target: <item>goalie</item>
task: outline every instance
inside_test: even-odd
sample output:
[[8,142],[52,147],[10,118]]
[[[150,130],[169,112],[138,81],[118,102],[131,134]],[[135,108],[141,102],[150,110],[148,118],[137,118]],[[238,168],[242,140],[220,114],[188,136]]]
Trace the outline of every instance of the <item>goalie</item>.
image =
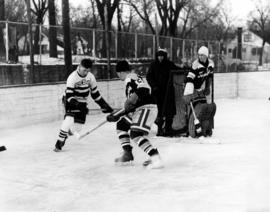
[[158,150],[152,146],[150,142],[147,137],[151,128],[151,126],[154,122],[156,118],[157,114],[157,106],[153,102],[151,95],[151,90],[148,84],[139,76],[131,70],[127,61],[123,60],[118,62],[116,66],[116,71],[120,79],[125,81],[126,89],[126,95],[127,99],[121,113],[117,112],[113,113],[107,116],[107,121],[112,122],[117,122],[116,125],[117,134],[122,148],[124,153],[119,157],[115,159],[116,164],[122,164],[131,163],[134,159],[132,152],[131,140],[135,143],[149,156],[149,160],[145,161],[143,165],[150,169],[162,168],[163,167]]
[[210,96],[210,92],[211,82],[213,79],[213,72],[214,64],[212,60],[208,58],[209,54],[208,48],[204,46],[201,46],[198,51],[198,58],[193,62],[192,67],[188,74],[186,78],[186,83],[183,98],[188,107],[188,132],[191,137],[210,136],[212,135],[213,124],[213,120],[216,110],[216,106],[213,101],[207,102],[207,96]]

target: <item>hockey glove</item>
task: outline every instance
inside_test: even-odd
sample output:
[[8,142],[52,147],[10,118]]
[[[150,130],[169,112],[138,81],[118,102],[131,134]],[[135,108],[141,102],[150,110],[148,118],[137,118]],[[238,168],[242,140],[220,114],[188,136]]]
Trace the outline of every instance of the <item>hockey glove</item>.
[[113,111],[113,110],[106,101],[102,98],[100,99],[97,101],[96,101],[99,106],[101,107],[101,111],[104,113],[112,113]]
[[116,122],[124,115],[128,113],[124,110],[126,109],[122,109],[120,110],[119,110],[108,115],[106,118],[108,122]]
[[116,115],[113,114],[115,113],[110,113],[112,114],[109,114],[106,118],[108,122],[117,122],[120,118],[122,116]]

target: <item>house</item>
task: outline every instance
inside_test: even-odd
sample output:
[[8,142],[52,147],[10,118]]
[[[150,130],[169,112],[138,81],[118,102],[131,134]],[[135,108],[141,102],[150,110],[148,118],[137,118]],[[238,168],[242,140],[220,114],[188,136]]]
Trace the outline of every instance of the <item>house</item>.
[[[253,63],[258,64],[259,60],[260,53],[262,50],[262,38],[257,35],[254,33],[248,30],[244,30],[242,34],[242,48],[241,52],[242,56],[242,62]],[[228,43],[227,43],[225,52],[223,52],[227,57],[227,59],[237,59],[238,51],[237,53],[238,49],[237,37],[235,37],[235,38]],[[270,63],[270,44],[266,42],[264,47],[263,54],[263,63]]]
[[[29,35],[27,32],[27,35],[21,37],[18,41],[18,49],[21,54],[29,54],[29,45],[28,41],[29,39]],[[49,51],[49,44],[50,46],[48,35],[47,37],[47,33],[42,32],[41,35],[41,53],[44,54],[48,53]],[[57,49],[58,53],[63,53],[64,49],[63,48],[63,42],[61,37],[57,36]]]

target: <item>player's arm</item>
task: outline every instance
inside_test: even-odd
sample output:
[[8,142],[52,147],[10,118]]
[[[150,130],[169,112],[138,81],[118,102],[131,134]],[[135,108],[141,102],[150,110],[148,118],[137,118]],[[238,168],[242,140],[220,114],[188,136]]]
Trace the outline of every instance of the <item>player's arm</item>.
[[139,98],[137,94],[135,93],[134,93],[125,101],[124,106],[124,108],[118,111],[112,113],[107,116],[107,121],[112,122],[116,122],[123,116],[131,112],[135,111],[136,107],[136,103],[137,103]]
[[113,110],[108,103],[104,100],[99,91],[97,87],[97,84],[95,79],[93,77],[91,84],[91,96],[94,101],[99,105],[103,113],[109,113],[113,112]]
[[196,73],[194,67],[191,68],[193,69],[190,69],[187,75],[186,79],[186,83],[183,95],[183,98],[186,103],[189,104],[189,102],[193,99],[194,89],[194,81],[196,77]]

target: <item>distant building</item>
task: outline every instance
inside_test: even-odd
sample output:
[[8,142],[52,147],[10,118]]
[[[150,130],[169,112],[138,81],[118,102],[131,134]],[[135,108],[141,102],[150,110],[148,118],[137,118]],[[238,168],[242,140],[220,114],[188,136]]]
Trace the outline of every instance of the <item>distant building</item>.
[[[259,62],[259,57],[260,53],[262,50],[262,38],[257,35],[249,30],[245,30],[242,34],[242,62],[257,63]],[[229,59],[237,59],[237,54],[238,48],[237,37],[235,37],[235,38],[228,43],[227,43],[225,52],[223,52],[227,57]],[[263,63],[270,63],[270,44],[266,42],[264,47],[263,54]]]

